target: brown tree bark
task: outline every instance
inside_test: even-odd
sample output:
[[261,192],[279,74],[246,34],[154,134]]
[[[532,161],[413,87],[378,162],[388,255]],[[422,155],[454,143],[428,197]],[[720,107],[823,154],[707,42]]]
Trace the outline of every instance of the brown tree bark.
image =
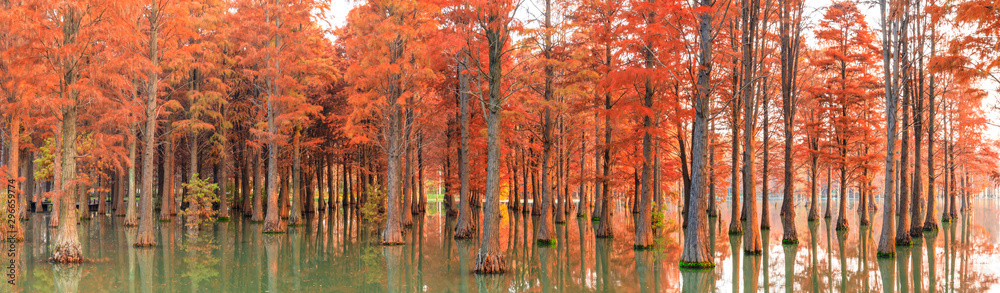
[[176,149],[173,136],[169,134],[173,131],[172,123],[168,122],[167,125],[167,135],[164,139],[166,143],[163,159],[164,179],[161,183],[160,219],[169,221],[173,215],[174,206],[176,206],[174,188],[175,168],[175,163]]
[[[895,191],[892,187],[895,183],[896,170],[894,164],[896,158],[895,153],[897,118],[898,90],[900,73],[899,62],[899,54],[890,48],[907,47],[904,45],[897,47],[896,42],[899,38],[898,32],[891,29],[884,29],[882,33],[884,86],[886,97],[885,101],[886,117],[886,154],[884,171],[885,175],[882,228],[877,255],[881,257],[895,258],[895,240],[894,236],[895,222]],[[898,18],[888,19],[886,0],[880,0],[880,7],[882,28],[902,27],[904,32],[907,25],[905,19],[900,26]],[[899,9],[894,1],[889,9],[893,11]],[[898,13],[892,13],[894,17]]]
[[485,33],[488,43],[489,70],[487,76],[489,97],[487,101],[482,100],[487,128],[487,164],[486,189],[482,237],[481,244],[476,260],[475,271],[481,274],[490,274],[503,273],[506,269],[506,261],[503,248],[500,243],[501,216],[500,203],[500,144],[502,140],[500,125],[504,95],[501,91],[502,73],[501,65],[503,56],[506,51],[505,46],[510,38],[506,23],[497,22],[511,22],[507,12],[495,11],[487,12],[490,23],[486,26]]
[[296,125],[294,131],[292,141],[293,149],[292,154],[293,158],[292,167],[292,179],[291,177],[292,186],[290,194],[292,200],[288,223],[289,226],[297,226],[302,224],[301,217],[301,205],[302,203],[300,195],[302,190],[301,183],[301,166],[300,149],[301,143],[300,139],[301,133],[301,126]]
[[[802,15],[804,2],[783,0],[780,4],[780,44],[782,107],[783,126],[785,142],[784,147],[784,183],[782,207],[780,214],[782,215],[783,237],[782,243],[794,244],[799,242],[795,223],[794,178],[792,152],[792,146],[794,142],[793,129],[798,106],[797,83],[801,34]],[[818,211],[816,205],[815,182],[816,177],[815,154],[813,154],[813,162],[811,170],[812,179],[811,192],[812,199],[810,205],[809,220],[814,222],[818,217]]]
[[[924,231],[938,231],[938,223],[935,214],[936,207],[935,202],[936,198],[935,193],[935,179],[936,181],[934,158],[934,141],[936,133],[935,128],[935,114],[936,106],[935,102],[936,94],[935,72],[931,71],[929,79],[928,90],[927,143],[927,165],[928,183],[926,213],[925,220],[922,227]],[[931,25],[931,40],[930,44],[931,50],[931,59],[935,58],[936,54],[936,25]]]
[[[635,234],[634,248],[643,249],[651,247],[654,243],[652,232],[652,195],[653,189],[652,174],[652,167],[654,160],[652,147],[652,137],[650,130],[653,126],[652,116],[648,114],[643,117],[644,130],[642,141],[642,152],[643,156],[641,181],[640,202],[638,202],[639,217],[636,222],[634,236]],[[654,91],[651,78],[648,75],[645,79],[643,105],[647,109],[652,112]],[[645,68],[651,70],[654,66],[654,55],[652,50],[647,43],[643,52],[645,59]],[[653,22],[655,15],[651,11],[647,17],[647,22]]]
[[613,222],[612,217],[615,207],[612,203],[610,191],[611,161],[611,140],[613,127],[610,112],[612,106],[611,95],[606,93],[605,98],[605,112],[610,115],[605,115],[605,120],[604,143],[602,148],[603,156],[602,163],[603,173],[601,177],[602,191],[600,198],[601,213],[600,217],[600,221],[595,231],[595,237],[600,238],[612,238],[614,235]]
[[693,126],[692,143],[692,164],[691,207],[686,215],[688,224],[685,234],[682,254],[680,260],[680,266],[687,268],[705,268],[714,267],[714,261],[709,249],[708,229],[709,225],[706,210],[707,201],[705,188],[707,181],[707,132],[708,120],[711,115],[709,107],[709,95],[712,64],[713,18],[710,8],[713,2],[709,0],[701,0],[698,4],[702,9],[699,15],[699,34],[700,38],[698,60],[699,64],[696,93],[694,104],[695,108],[695,118]]
[[[10,203],[4,208],[9,213],[8,217],[16,217],[19,219],[13,220],[5,219],[5,226],[8,226],[5,232],[7,237],[6,241],[19,242],[24,241],[24,230],[21,223],[21,213],[25,210],[23,196],[19,195],[24,190],[18,188],[19,172],[20,165],[19,160],[21,155],[20,150],[20,120],[19,116],[15,114],[10,120],[10,149],[8,168],[9,175],[13,180],[13,184],[9,184],[8,188],[12,187],[15,189],[7,191],[14,193],[13,211],[9,210]],[[33,174],[26,174],[25,175],[30,176]]]
[[[463,56],[458,65],[462,69],[459,78],[460,130],[459,163],[460,191],[460,196],[458,221],[454,237],[457,239],[465,239],[472,238],[476,232],[476,224],[473,220],[473,212],[471,203],[472,199],[469,193],[469,157],[468,153],[469,147],[469,107],[468,103],[469,97],[469,77],[467,73],[463,73],[468,69],[468,56]],[[468,54],[466,51],[462,54]]]
[[136,127],[133,123],[129,129],[129,135],[130,139],[129,148],[128,188],[124,202],[125,206],[124,214],[125,216],[124,226],[128,227],[137,226],[138,224],[138,217],[136,212],[135,195],[136,188],[135,183],[136,180],[135,171],[137,160],[137,153],[136,146],[138,138],[135,128]]
[[251,222],[258,223],[263,222],[264,218],[263,213],[262,198],[265,184],[262,171],[261,154],[261,150],[255,150],[253,154],[253,163],[254,173],[253,177],[254,181],[253,188],[253,197],[254,197],[252,209],[253,209],[251,218]]
[[[553,217],[552,210],[554,197],[552,193],[552,189],[549,172],[553,141],[552,134],[553,123],[551,115],[551,109],[546,105],[542,115],[542,128],[541,179],[541,216],[538,223],[539,227],[537,230],[535,238],[537,242],[545,244],[551,244],[554,237],[555,229],[553,225]],[[549,61],[552,57],[551,24],[552,0],[545,0],[544,21],[545,39],[541,49],[545,59]],[[554,69],[547,62],[544,68],[544,74],[543,97],[546,102],[552,101],[554,92],[553,86],[554,76]]]
[[[910,87],[906,84],[910,81],[908,80],[901,85],[903,99],[901,108],[902,112],[902,119],[901,123],[902,129],[901,136],[902,138],[900,150],[899,179],[899,187],[897,195],[899,206],[896,214],[898,219],[895,231],[895,244],[901,246],[912,246],[909,230],[910,223],[909,204],[909,186],[908,182],[909,176],[908,170],[909,160],[909,148],[910,104],[911,98]],[[902,57],[903,68],[909,68],[909,57]],[[905,45],[902,51],[903,56],[907,56]]]

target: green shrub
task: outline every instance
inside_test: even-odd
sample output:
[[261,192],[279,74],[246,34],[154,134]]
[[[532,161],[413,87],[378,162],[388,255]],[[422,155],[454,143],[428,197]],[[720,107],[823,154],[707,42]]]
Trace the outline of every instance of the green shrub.
[[189,182],[181,185],[188,190],[188,195],[185,200],[188,204],[188,208],[178,214],[187,218],[186,224],[189,228],[198,229],[202,224],[216,215],[217,213],[212,207],[213,203],[220,201],[216,192],[218,188],[218,184],[208,182],[208,180],[199,178],[199,174],[195,174],[193,179]]
[[382,187],[378,185],[369,185],[367,189],[367,199],[360,209],[364,220],[370,223],[379,223],[385,220],[386,216],[384,207],[386,204],[386,194]]

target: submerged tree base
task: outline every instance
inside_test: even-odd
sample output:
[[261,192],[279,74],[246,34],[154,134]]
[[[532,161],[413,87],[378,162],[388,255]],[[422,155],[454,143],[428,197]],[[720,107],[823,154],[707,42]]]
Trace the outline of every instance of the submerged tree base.
[[219,217],[218,219],[217,217],[217,222],[223,223],[231,221],[229,217]]
[[536,240],[536,246],[549,247],[554,246],[557,244],[557,240],[553,239],[540,239]]
[[591,218],[591,221],[598,222],[602,219],[598,216],[595,216]]
[[454,238],[457,239],[472,239],[475,235],[476,234],[474,229],[465,229],[461,231],[457,230],[455,232]]
[[889,253],[878,252],[877,254],[877,258],[884,259],[888,259],[895,258],[895,252]]
[[133,246],[137,248],[152,248],[157,246],[157,243],[155,242],[136,242]]
[[651,245],[653,244],[649,245],[633,245],[633,249],[635,250],[644,251],[653,250],[655,247],[655,245]]
[[923,227],[923,231],[927,232],[930,231],[938,231],[939,228],[937,224],[935,223],[925,223]]
[[481,253],[477,255],[475,273],[480,274],[501,274],[505,272],[506,268],[506,263],[504,258],[502,255],[494,254],[483,254]]
[[711,262],[692,262],[680,261],[680,267],[683,271],[684,269],[691,270],[702,270],[711,269],[715,267],[715,264]]
[[908,239],[909,240],[904,240],[896,239],[896,241],[895,246],[908,247],[912,247],[913,245],[912,241]]
[[749,255],[762,255],[762,250],[744,250],[744,254]]
[[837,221],[836,231],[845,231],[849,230],[849,225],[846,219],[841,219]]
[[795,239],[783,239],[782,242],[783,245],[795,245],[799,244],[799,240]]
[[60,246],[56,248],[56,251],[53,255],[49,260],[50,262],[55,263],[82,263],[85,261],[82,257],[82,250],[79,244],[76,245]]

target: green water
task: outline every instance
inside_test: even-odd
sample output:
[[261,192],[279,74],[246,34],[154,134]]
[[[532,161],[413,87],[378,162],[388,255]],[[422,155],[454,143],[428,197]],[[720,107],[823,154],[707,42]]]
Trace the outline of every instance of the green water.
[[[405,233],[405,246],[377,246],[378,226],[362,223],[352,209],[310,215],[303,227],[290,227],[285,235],[262,235],[261,226],[235,216],[231,222],[209,224],[197,233],[187,230],[179,220],[161,224],[156,232],[159,247],[138,250],[129,245],[137,231],[121,227],[123,217],[97,216],[80,224],[81,241],[88,263],[74,266],[55,265],[46,262],[53,249],[55,230],[46,226],[48,214],[33,214],[26,224],[26,242],[15,244],[15,285],[0,284],[0,292],[445,292],[867,292],[1000,292],[1000,200],[975,200],[972,211],[950,224],[942,223],[940,231],[916,238],[912,247],[897,247],[898,258],[881,261],[874,256],[879,238],[881,211],[877,211],[871,227],[858,227],[853,205],[849,213],[851,230],[839,234],[830,219],[808,224],[804,205],[797,208],[799,245],[781,246],[781,225],[776,207],[771,210],[772,230],[766,234],[763,256],[743,255],[741,237],[728,237],[728,213],[712,224],[716,267],[706,271],[683,271],[678,268],[682,233],[676,228],[677,214],[674,208],[666,210],[666,223],[659,233],[658,249],[636,252],[632,246],[632,213],[621,210],[615,214],[616,233],[614,239],[594,239],[593,230],[596,223],[570,215],[566,225],[557,225],[557,244],[551,247],[534,246],[532,216],[505,212],[500,238],[506,252],[508,273],[484,277],[471,272],[479,241],[453,241],[454,220],[441,217],[437,203],[430,205],[428,215],[414,217],[415,225]],[[5,245],[2,265],[6,275],[10,261]]]

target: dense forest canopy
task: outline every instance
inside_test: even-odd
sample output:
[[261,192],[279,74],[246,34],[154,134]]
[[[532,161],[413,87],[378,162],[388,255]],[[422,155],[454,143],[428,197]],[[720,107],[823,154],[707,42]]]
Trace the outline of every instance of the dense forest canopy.
[[[381,242],[387,246],[406,242],[402,234],[425,209],[429,198],[441,197],[448,216],[459,219],[454,237],[482,239],[474,270],[483,274],[508,271],[499,237],[501,208],[540,216],[537,242],[552,244],[555,227],[573,216],[595,219],[595,237],[612,237],[614,207],[622,202],[637,218],[633,241],[637,250],[654,246],[662,224],[684,227],[682,267],[714,267],[706,242],[708,218],[719,217],[720,206],[732,206],[729,232],[741,235],[746,252],[761,252],[760,228],[770,229],[768,213],[780,212],[784,243],[798,243],[794,206],[808,203],[809,221],[836,216],[837,229],[868,225],[876,205],[884,218],[878,256],[893,257],[895,247],[955,216],[975,195],[1000,185],[1000,144],[997,93],[1000,82],[1000,4],[995,0],[925,0],[835,1],[816,10],[800,0],[572,0],[369,0],[346,7],[316,0],[221,1],[217,0],[7,0],[0,2],[0,96],[3,178],[18,181],[10,215],[29,218],[29,203],[52,203],[56,210],[48,225],[59,228],[53,262],[82,262],[76,222],[91,216],[73,207],[96,200],[99,216],[112,212],[137,228],[136,247],[155,246],[154,227],[181,215],[189,226],[240,216],[264,224],[264,233],[283,233],[287,227],[301,224],[303,214],[338,208],[361,209],[368,219],[382,223]],[[859,201],[860,223],[847,223],[847,198]],[[682,207],[681,223],[667,223],[662,216],[669,205]],[[329,28],[331,9],[349,9],[339,27]],[[23,240],[20,223],[1,230]],[[770,211],[768,201],[780,197],[780,211]],[[831,198],[836,197],[840,215],[831,215]],[[934,201],[945,201],[946,209],[936,212]]]

